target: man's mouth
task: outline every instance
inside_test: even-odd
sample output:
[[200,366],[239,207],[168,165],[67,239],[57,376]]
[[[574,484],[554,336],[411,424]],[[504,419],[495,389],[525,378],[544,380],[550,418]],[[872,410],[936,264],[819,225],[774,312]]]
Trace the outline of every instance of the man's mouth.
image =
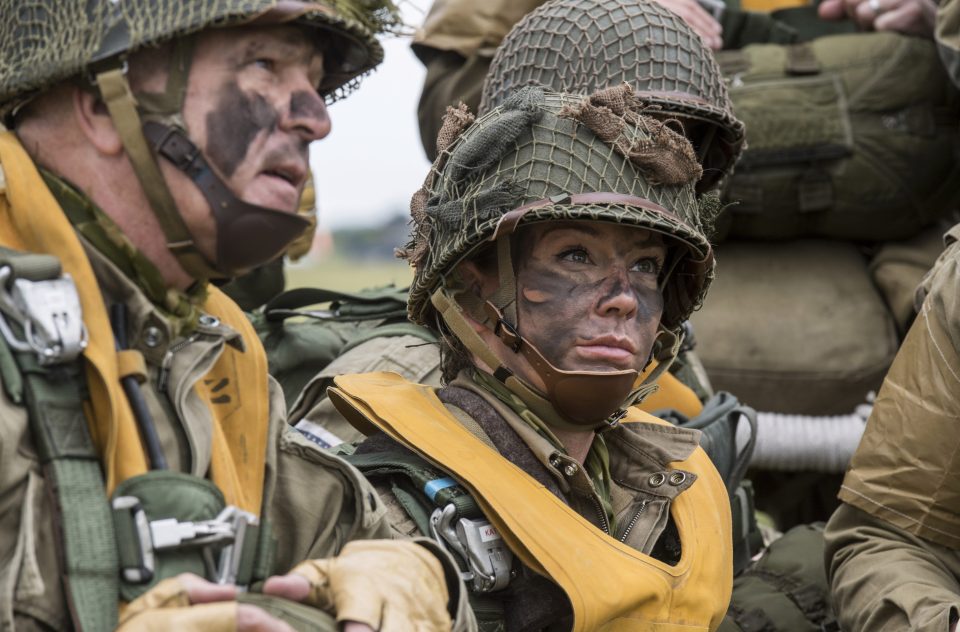
[[305,181],[307,170],[303,165],[291,162],[282,164],[270,165],[261,171],[261,175],[264,175],[280,179],[298,189],[302,186]]

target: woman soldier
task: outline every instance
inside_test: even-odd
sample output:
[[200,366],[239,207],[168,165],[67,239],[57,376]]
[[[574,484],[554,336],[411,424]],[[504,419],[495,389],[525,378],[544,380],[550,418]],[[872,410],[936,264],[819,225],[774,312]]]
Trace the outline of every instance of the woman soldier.
[[371,436],[351,458],[373,480],[402,531],[429,533],[459,556],[483,630],[716,629],[727,608],[732,582],[729,502],[722,481],[698,443],[700,432],[672,426],[636,409],[677,350],[680,325],[700,303],[715,268],[694,187],[702,172],[691,145],[670,123],[649,118],[631,86],[624,85],[581,97],[566,96],[526,87],[477,121],[462,111],[451,111],[441,132],[439,159],[412,205],[413,235],[404,254],[416,268],[409,304],[410,318],[435,330],[443,340],[445,387],[434,390],[386,373],[338,377],[330,397],[351,423]]

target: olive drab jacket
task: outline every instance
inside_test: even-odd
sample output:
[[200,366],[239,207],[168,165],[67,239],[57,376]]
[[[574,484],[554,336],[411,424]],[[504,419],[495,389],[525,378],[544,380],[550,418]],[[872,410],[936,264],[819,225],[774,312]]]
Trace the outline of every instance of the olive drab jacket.
[[947,248],[921,285],[918,298],[925,295],[918,314],[881,388],[864,435],[845,478],[839,496],[844,503],[833,516],[826,530],[826,560],[838,617],[844,630],[946,630],[960,612],[960,463],[957,459],[960,438],[960,224],[946,233]]
[[[391,537],[384,510],[361,475],[342,460],[323,452],[285,424],[285,405],[279,386],[267,374],[262,348],[246,318],[233,303],[212,288],[195,332],[188,338],[174,336],[167,317],[111,262],[76,234],[13,133],[0,134],[0,245],[21,251],[44,252],[57,256],[76,282],[86,315],[103,315],[103,305],[120,304],[127,306],[130,347],[142,354],[143,362],[132,370],[116,358],[111,332],[90,320],[91,339],[87,352],[101,355],[86,361],[92,403],[108,413],[91,422],[91,436],[102,458],[108,492],[144,467],[143,452],[116,428],[121,403],[104,377],[110,372],[136,371],[170,469],[214,481],[229,503],[247,507],[272,525],[276,540],[270,574],[284,573],[301,561],[335,556],[350,540]],[[0,630],[71,630],[71,618],[61,580],[65,571],[58,555],[59,532],[51,499],[55,494],[38,457],[26,409],[12,401],[9,391],[16,377],[6,365],[0,372]],[[206,621],[210,621],[210,608],[221,607],[224,620],[233,621],[236,604],[206,605]],[[240,453],[232,448],[237,433],[227,427],[230,421],[251,426],[239,430],[245,442]],[[179,629],[194,629],[186,611]],[[158,391],[163,366],[164,392]]]
[[[726,612],[732,584],[732,557],[729,503],[723,482],[698,443],[700,432],[672,426],[634,408],[620,425],[606,431],[609,459],[612,530],[586,469],[533,430],[519,415],[475,382],[462,376],[440,391],[408,382],[394,373],[338,376],[329,397],[349,421],[369,434],[377,430],[456,478],[478,503],[482,511],[524,565],[560,586],[573,608],[573,630],[715,630]],[[389,487],[378,487],[386,502],[398,509]],[[663,539],[670,543],[655,557],[651,555]],[[402,513],[393,518],[402,524]]]

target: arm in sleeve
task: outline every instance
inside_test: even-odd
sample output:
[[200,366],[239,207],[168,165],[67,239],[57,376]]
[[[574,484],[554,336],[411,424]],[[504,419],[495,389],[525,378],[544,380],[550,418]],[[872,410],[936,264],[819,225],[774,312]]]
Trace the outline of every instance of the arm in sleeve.
[[844,630],[899,631],[947,631],[960,612],[960,585],[956,576],[960,568],[960,555],[955,551],[920,538],[844,503],[832,517],[825,532],[826,566],[838,618]]

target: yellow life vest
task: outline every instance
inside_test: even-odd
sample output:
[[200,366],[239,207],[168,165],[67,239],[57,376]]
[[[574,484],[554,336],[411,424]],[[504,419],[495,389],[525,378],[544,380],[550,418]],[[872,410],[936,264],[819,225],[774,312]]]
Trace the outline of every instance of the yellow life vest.
[[745,11],[765,13],[770,13],[782,9],[805,7],[811,4],[809,0],[741,0],[740,8]]
[[[470,433],[447,410],[430,387],[411,383],[392,373],[338,376],[328,394],[337,408],[355,427],[369,434],[379,429],[443,470],[451,473],[473,496],[510,547],[527,566],[558,584],[570,599],[575,617],[574,631],[686,632],[717,629],[727,609],[732,589],[732,541],[729,502],[722,480],[701,448],[675,466],[698,475],[696,482],[673,502],[671,512],[680,536],[683,554],[676,566],[667,565],[623,544],[600,531],[535,480]],[[632,408],[624,422],[668,425],[663,421]]]
[[[146,471],[146,461],[132,412],[121,386],[121,364],[99,286],[77,235],[17,138],[12,132],[5,131],[0,134],[0,245],[21,251],[50,254],[58,258],[64,271],[72,276],[79,294],[90,343],[84,352],[90,397],[86,417],[106,474],[106,489],[108,496],[118,483]],[[240,333],[246,346],[245,352],[227,346],[206,377],[195,386],[202,401],[208,403],[214,423],[210,477],[223,493],[227,502],[256,515],[260,515],[269,427],[267,363],[265,353],[252,326],[239,308],[216,288],[211,287],[203,309]],[[211,405],[213,386],[218,387],[217,396],[229,395],[232,405]]]
[[[658,390],[646,397],[637,407],[646,412],[652,412],[663,409],[670,408],[675,409],[692,419],[700,414],[703,410],[703,406],[700,400],[693,390],[682,382],[672,374],[665,371],[657,380]],[[641,383],[646,376],[656,368],[657,363],[655,359],[637,380]]]

